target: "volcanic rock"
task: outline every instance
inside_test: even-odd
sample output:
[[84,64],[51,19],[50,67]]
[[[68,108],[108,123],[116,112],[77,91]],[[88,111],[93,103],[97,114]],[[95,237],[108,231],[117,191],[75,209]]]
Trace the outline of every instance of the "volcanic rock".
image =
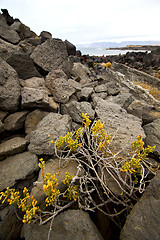
[[31,55],[31,57],[38,66],[39,66],[46,71],[50,71],[55,70],[58,68],[61,68],[68,76],[70,75],[70,71],[72,66],[71,63],[68,58],[68,55],[65,43],[62,40],[58,39],[48,39],[48,40],[43,43],[43,44],[36,47],[36,48]]

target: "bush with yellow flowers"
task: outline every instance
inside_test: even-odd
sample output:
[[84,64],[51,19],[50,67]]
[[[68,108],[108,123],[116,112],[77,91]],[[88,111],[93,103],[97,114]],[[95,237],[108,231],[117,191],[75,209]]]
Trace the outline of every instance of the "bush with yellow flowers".
[[133,142],[131,151],[124,156],[121,156],[121,150],[116,153],[112,151],[112,142],[113,140],[110,134],[107,134],[104,128],[104,121],[103,123],[99,120],[93,122],[89,119],[88,115],[83,113],[82,116],[83,120],[82,125],[76,132],[68,132],[65,136],[61,136],[54,143],[51,139],[51,147],[54,147],[55,155],[59,158],[60,162],[76,161],[78,165],[76,175],[67,172],[65,177],[62,181],[65,186],[65,190],[62,193],[58,188],[58,183],[56,178],[56,174],[52,175],[49,172],[44,174],[45,162],[43,159],[39,159],[39,166],[41,170],[43,182],[43,189],[46,196],[45,203],[47,210],[41,210],[37,205],[37,201],[30,195],[28,189],[24,188],[22,197],[20,193],[14,189],[7,188],[6,191],[0,193],[0,198],[3,204],[6,200],[10,204],[17,204],[19,209],[20,207],[24,213],[23,222],[29,223],[34,219],[39,220],[40,224],[43,224],[52,219],[59,213],[73,204],[78,208],[86,210],[95,211],[97,209],[110,216],[114,216],[119,214],[126,210],[129,211],[132,209],[134,203],[138,200],[139,194],[143,192],[148,182],[147,175],[156,173],[157,168],[150,163],[147,156],[153,151],[155,147],[145,146],[141,135]]
[[[131,151],[126,153],[126,156],[121,156],[121,151],[118,149],[117,153],[112,151],[112,142],[113,140],[110,134],[107,134],[104,128],[104,121],[103,123],[99,120],[92,123],[87,114],[82,113],[83,121],[82,126],[75,133],[69,132],[64,136],[59,138],[55,143],[56,156],[63,161],[75,161],[78,163],[78,167],[83,173],[83,177],[75,176],[76,181],[79,183],[77,200],[79,208],[94,211],[96,208],[109,215],[117,215],[126,210],[130,211],[133,205],[138,199],[138,193],[142,193],[145,189],[148,180],[147,178],[148,174],[156,174],[157,167],[151,164],[148,159],[148,154],[152,152],[156,148],[151,146],[144,147],[144,143],[142,140],[142,135],[138,136],[136,140],[132,144]],[[107,207],[111,202],[114,206],[111,210]]]
[[15,191],[15,189],[9,189],[8,186],[5,192],[1,192],[0,200],[3,198],[2,204],[3,203],[7,200],[10,206],[12,204],[17,204],[19,209],[20,207],[23,213],[24,211],[25,213],[23,217],[23,223],[27,223],[25,222],[31,223],[31,221],[35,216],[37,212],[38,214],[39,208],[37,205],[37,201],[32,197],[34,196],[30,196],[28,189],[25,187],[23,190],[23,197],[20,197],[20,195],[19,191]]

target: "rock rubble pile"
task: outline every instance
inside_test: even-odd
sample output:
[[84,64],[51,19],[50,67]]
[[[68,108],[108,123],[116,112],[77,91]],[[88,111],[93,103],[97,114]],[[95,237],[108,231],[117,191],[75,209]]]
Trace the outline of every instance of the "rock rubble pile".
[[[55,169],[58,168],[53,149],[50,143],[50,139],[56,140],[60,136],[64,136],[68,131],[75,130],[82,121],[82,113],[87,113],[91,120],[98,119],[105,122],[107,132],[116,137],[116,149],[121,149],[126,145],[126,154],[128,150],[128,144],[135,140],[138,135],[142,134],[145,143],[156,147],[150,161],[159,164],[160,150],[160,101],[156,100],[148,91],[136,85],[131,81],[140,81],[152,84],[160,90],[160,80],[147,74],[118,63],[113,62],[111,68],[106,68],[99,64],[91,65],[83,64],[83,60],[80,56],[74,45],[69,42],[54,38],[50,33],[44,31],[38,36],[17,19],[10,18],[8,13],[4,9],[0,15],[0,192],[9,187],[20,189],[26,186],[35,193],[37,197],[41,198],[40,190],[37,191],[33,183],[38,179],[39,174],[38,159],[43,156],[51,172],[53,167],[48,160],[52,158],[55,162]],[[124,227],[120,235],[120,240],[129,240],[150,239],[159,240],[160,235],[158,214],[160,203],[159,185],[160,175],[157,174],[138,203],[134,207],[127,219]],[[88,214],[80,210],[68,210],[55,218],[54,230],[50,239],[119,239],[114,229],[111,233],[109,222],[103,229],[100,234]],[[46,239],[48,225],[40,228],[35,224],[26,226],[18,219],[12,206],[0,204],[0,239],[4,240],[25,239]],[[68,171],[74,172],[77,166],[73,164],[60,171],[60,178]]]

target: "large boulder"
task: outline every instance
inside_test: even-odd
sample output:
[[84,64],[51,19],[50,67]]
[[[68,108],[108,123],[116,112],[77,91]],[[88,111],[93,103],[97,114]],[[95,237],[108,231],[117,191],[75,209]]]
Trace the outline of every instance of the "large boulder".
[[71,130],[71,118],[67,115],[62,115],[55,113],[50,113],[45,117],[44,117],[40,123],[37,126],[36,130],[31,132],[30,142],[29,147],[28,147],[31,152],[39,155],[43,154],[47,154],[50,155],[54,154],[54,149],[52,145],[51,144],[51,140],[55,141],[58,138],[67,134],[67,132]]
[[[50,240],[63,240],[61,239],[68,240],[72,239],[77,240],[101,240],[103,239],[97,229],[93,222],[91,220],[88,213],[81,210],[68,210],[62,213],[61,213],[53,220],[52,225],[53,230],[51,230],[50,235]],[[25,224],[24,227],[24,234],[25,240],[33,240],[37,239],[46,240],[50,226],[50,222],[46,224],[41,226],[37,224]]]
[[11,17],[7,9],[1,9],[2,13],[2,14],[6,20],[7,23],[10,27],[14,22],[14,20],[12,16]]
[[83,122],[82,113],[87,113],[87,114],[91,120],[93,120],[95,115],[95,111],[93,110],[91,105],[90,103],[85,101],[81,102],[77,102],[77,101],[71,99],[70,101],[62,106],[62,112],[65,113],[69,114],[71,116],[72,120],[78,123],[82,123]]
[[160,119],[157,119],[152,122],[148,124],[143,127],[146,135],[145,141],[146,145],[155,146],[156,146],[155,151],[154,151],[156,155],[160,156]]
[[22,221],[19,219],[18,219],[16,214],[15,213],[15,206],[13,205],[9,206],[8,206],[1,210],[0,211],[0,220],[1,218],[0,225],[0,239],[3,240],[15,240],[19,238],[19,234],[21,230],[22,225]]
[[49,73],[46,78],[46,85],[53,95],[53,99],[57,102],[62,103],[66,103],[69,99],[70,96],[75,92],[75,88],[70,85],[68,81],[67,76],[60,68]]
[[21,80],[21,86],[29,88],[40,89],[40,90],[44,90],[49,94],[51,94],[47,87],[46,87],[44,78],[34,77],[31,78],[23,80]]
[[20,85],[18,76],[15,70],[9,65],[4,61],[1,58],[0,60],[0,86],[1,84],[0,91],[0,109],[6,111],[13,112],[17,110],[19,106],[20,94]]
[[86,84],[92,82],[91,75],[91,73],[88,67],[78,62],[79,63],[74,63],[73,66],[72,71],[72,75],[79,80],[81,84]]
[[13,30],[8,26],[4,17],[4,15],[3,17],[1,13],[0,15],[0,38],[4,39],[4,40],[14,44],[16,44],[20,41],[20,37],[19,37],[18,33]]
[[65,43],[62,40],[58,39],[48,39],[48,40],[43,43],[43,44],[36,47],[36,48],[31,55],[31,57],[38,66],[39,66],[46,71],[49,72],[58,68],[61,68],[68,76],[70,75],[71,65],[72,65],[68,58],[68,55]]
[[105,128],[108,134],[111,134],[111,137],[114,137],[111,148],[112,146],[114,150],[114,151],[118,152],[118,151],[123,149],[124,153],[127,155],[130,150],[131,146],[131,143],[136,140],[137,136],[141,134],[142,134],[144,138],[145,134],[141,126],[142,122],[139,118],[127,113],[127,111],[126,110],[121,108],[118,104],[111,102],[98,98],[95,99],[96,103],[96,107],[95,111],[97,115],[97,117],[102,121],[100,122],[105,122]]
[[13,131],[18,130],[22,128],[23,128],[26,116],[28,112],[27,111],[23,111],[21,112],[17,112],[10,115],[4,120],[4,129],[8,131]]
[[160,219],[159,215],[160,209],[160,171],[152,180],[151,182],[145,191],[143,195],[133,208],[131,212],[128,216],[125,224],[121,232],[120,239],[121,240],[130,240],[128,239],[137,240],[149,240],[153,239],[155,240],[159,240],[160,234]]
[[49,102],[48,93],[44,90],[33,88],[24,87],[23,89],[22,87],[21,94],[22,98],[21,103],[22,103],[22,107],[27,109],[32,108],[30,109],[37,108],[41,108],[45,109],[49,106]]
[[69,56],[72,55],[74,55],[75,57],[76,53],[76,47],[71,43],[67,40],[65,40],[65,42],[67,50]]
[[41,43],[44,43],[46,40],[51,39],[52,39],[52,34],[51,33],[46,31],[42,31],[40,34]]
[[13,156],[11,156],[0,162],[0,191],[4,190],[6,187],[10,187],[14,186],[17,181],[20,180],[25,179],[26,177],[39,169],[38,164],[38,160],[37,156],[29,152],[25,152],[23,153],[17,154]]
[[23,40],[27,38],[30,38],[32,35],[30,28],[19,21],[16,21],[11,25],[11,29],[15,31],[19,34],[21,40]]
[[23,87],[21,92],[22,98],[22,106],[25,108],[39,108],[56,112],[59,106],[53,99],[53,97],[49,96],[51,93],[47,87],[46,87],[44,78],[42,78],[34,77],[29,79],[23,80],[21,80],[21,84],[24,88]]
[[159,109],[154,107],[153,105],[150,105],[142,102],[138,100],[134,100],[127,108],[127,112],[142,119],[143,123],[143,124],[147,124],[157,119],[158,118],[160,118],[160,107]]
[[25,138],[19,137],[15,137],[11,139],[3,142],[0,145],[0,157],[5,157],[19,153],[23,152],[26,149],[27,145],[27,140]]
[[25,132],[26,134],[30,134],[32,131],[36,129],[37,125],[37,124],[49,113],[44,111],[37,109],[33,111],[28,114],[25,121]]
[[6,61],[9,56],[14,53],[22,53],[23,51],[19,45],[14,45],[5,41],[1,39],[0,40],[0,57],[4,60]]
[[79,95],[80,100],[88,101],[91,96],[93,92],[93,88],[89,87],[84,87],[81,91]]
[[16,71],[20,79],[26,79],[34,77],[41,77],[40,73],[37,70],[34,65],[33,60],[27,55],[29,54],[23,53],[13,53],[6,59],[7,63],[13,67]]

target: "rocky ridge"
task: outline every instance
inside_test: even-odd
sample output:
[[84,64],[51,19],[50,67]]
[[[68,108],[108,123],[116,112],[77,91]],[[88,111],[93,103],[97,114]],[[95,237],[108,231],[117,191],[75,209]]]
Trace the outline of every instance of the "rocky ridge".
[[[26,185],[41,200],[42,196],[34,183],[40,176],[40,170],[38,166],[38,158],[45,157],[48,172],[58,168],[57,160],[53,156],[54,152],[50,143],[50,138],[54,140],[71,130],[75,130],[82,121],[82,113],[87,113],[92,121],[97,118],[106,123],[106,131],[115,136],[116,148],[121,149],[126,145],[126,153],[128,150],[127,143],[135,140],[138,135],[142,134],[145,144],[156,145],[156,149],[151,157],[151,162],[159,164],[160,150],[160,101],[156,100],[147,90],[133,84],[132,79],[153,84],[160,90],[160,80],[142,72],[131,68],[125,65],[113,62],[111,68],[106,68],[100,64],[96,64],[80,55],[73,44],[52,37],[50,33],[44,31],[38,36],[17,19],[9,18],[8,12],[4,11],[0,16],[0,140],[0,190],[4,190],[7,186],[22,189]],[[97,214],[93,218],[100,230],[100,234],[88,214],[79,210],[67,210],[55,218],[55,230],[51,239],[91,239],[119,239],[123,240],[136,239],[130,221],[134,219],[134,229],[143,233],[141,239],[159,239],[159,230],[157,225],[158,215],[151,217],[145,213],[145,202],[156,214],[159,198],[156,188],[152,189],[152,185],[159,185],[159,174],[157,174],[142,197],[145,201],[141,200],[137,203],[127,218],[125,225],[120,234],[120,230],[114,225],[110,231],[112,224],[109,219],[105,220],[106,227],[102,227],[103,217],[99,219]],[[25,239],[46,239],[46,235],[41,233],[47,232],[47,226],[37,230],[37,225],[27,226],[22,224],[14,212],[14,207],[0,204],[0,239],[4,240]],[[59,175],[60,180],[66,171],[70,171],[74,173],[76,166],[69,164]],[[138,225],[143,214],[145,214],[145,224]],[[60,223],[64,227],[62,232],[59,228]],[[148,193],[152,197],[146,198]],[[152,204],[153,199],[156,204]],[[51,157],[54,164],[50,161]]]

